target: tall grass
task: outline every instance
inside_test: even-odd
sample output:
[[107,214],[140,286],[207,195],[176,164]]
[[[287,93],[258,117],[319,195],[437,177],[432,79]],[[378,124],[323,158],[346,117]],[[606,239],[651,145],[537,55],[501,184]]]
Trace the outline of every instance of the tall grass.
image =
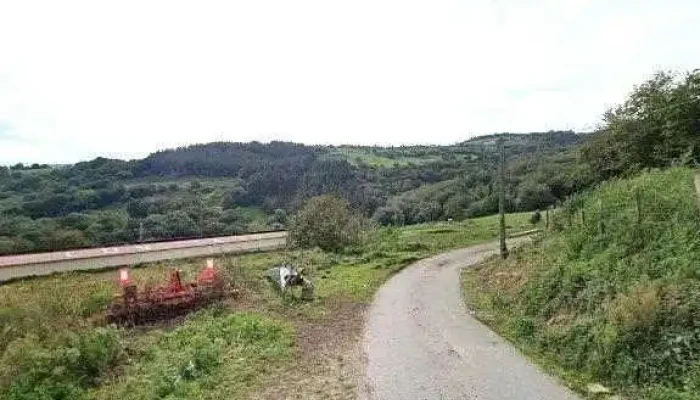
[[697,198],[693,188],[693,170],[676,168],[664,171],[647,172],[633,179],[608,182],[593,191],[572,199],[556,216],[555,225],[559,230],[547,235],[530,248],[516,252],[510,260],[503,262],[492,261],[476,271],[464,273],[465,292],[469,303],[485,320],[525,349],[569,376],[574,384],[583,387],[586,382],[601,381],[635,398],[662,399],[696,399],[700,385],[700,214]]
[[118,332],[111,328],[99,328],[99,329],[76,332],[61,332],[50,340],[41,340],[31,335],[12,342],[0,358],[0,397],[9,400],[43,400],[80,399],[84,397],[86,389],[95,384],[100,377],[124,358],[124,349]]
[[141,400],[162,398],[175,399],[203,399],[244,398],[248,389],[258,382],[260,376],[277,363],[292,354],[294,335],[289,326],[254,313],[232,314],[224,310],[213,309],[190,316],[181,326],[157,338],[153,344],[144,348],[140,362],[127,366],[122,376],[87,393],[85,397],[89,399],[120,399]]
[[[255,392],[265,379],[264,374],[294,364],[296,329],[305,324],[329,324],[334,317],[333,308],[341,301],[365,304],[370,302],[378,287],[393,274],[418,259],[448,249],[466,246],[495,238],[499,220],[493,216],[453,223],[424,224],[400,228],[382,228],[363,244],[337,253],[327,253],[319,250],[260,253],[219,258],[221,271],[241,293],[242,298],[191,316],[184,321],[139,329],[120,329],[104,326],[104,309],[118,292],[114,271],[78,272],[17,281],[0,286],[0,399],[63,399],[240,398]],[[304,266],[314,282],[317,296],[315,302],[296,302],[288,296],[284,299],[267,285],[264,276],[267,268],[285,262]],[[180,268],[185,281],[191,281],[203,266],[203,260],[172,260],[152,264],[132,270],[132,279],[140,285],[164,283],[171,268]],[[509,231],[515,232],[532,227],[526,213],[508,216]],[[231,309],[242,309],[248,311],[234,315]]]

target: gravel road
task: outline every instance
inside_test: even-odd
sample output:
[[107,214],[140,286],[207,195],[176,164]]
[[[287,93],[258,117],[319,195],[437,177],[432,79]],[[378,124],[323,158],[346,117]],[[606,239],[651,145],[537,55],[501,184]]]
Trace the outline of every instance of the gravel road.
[[445,253],[416,263],[395,276],[380,289],[368,314],[363,340],[363,351],[366,358],[365,381],[360,398],[388,400],[423,399],[468,399],[491,400],[513,399],[524,400],[570,400],[579,399],[573,393],[539,370],[511,345],[470,315],[461,298],[459,283],[459,269],[477,263],[497,250],[497,242]]

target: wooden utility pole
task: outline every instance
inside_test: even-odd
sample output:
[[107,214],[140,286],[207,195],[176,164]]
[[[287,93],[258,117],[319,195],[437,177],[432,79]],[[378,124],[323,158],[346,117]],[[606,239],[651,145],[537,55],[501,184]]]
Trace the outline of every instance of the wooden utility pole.
[[498,141],[499,163],[498,179],[499,201],[499,211],[500,227],[499,231],[500,243],[500,254],[503,259],[508,258],[508,251],[506,243],[506,234],[505,211],[505,145],[503,137],[499,137]]
[[143,220],[140,220],[139,222],[138,237],[138,241],[139,243],[143,242],[144,236],[144,227]]

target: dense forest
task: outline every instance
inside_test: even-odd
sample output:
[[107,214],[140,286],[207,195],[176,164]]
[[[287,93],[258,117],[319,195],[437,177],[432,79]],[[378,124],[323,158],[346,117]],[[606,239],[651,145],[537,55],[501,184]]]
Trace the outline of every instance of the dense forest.
[[[156,152],[141,160],[126,161],[101,158],[66,166],[20,165],[0,168],[0,254],[43,251],[110,244],[201,236],[223,235],[284,228],[288,216],[309,198],[328,193],[339,195],[365,215],[385,224],[407,224],[452,218],[459,219],[489,214],[495,212],[494,176],[497,154],[494,136],[486,136],[449,146],[368,147],[354,146],[309,146],[288,142],[256,143],[209,143]],[[545,206],[563,198],[586,183],[576,181],[574,147],[583,142],[585,136],[570,131],[525,134],[504,134],[509,165],[509,210],[529,210]]]

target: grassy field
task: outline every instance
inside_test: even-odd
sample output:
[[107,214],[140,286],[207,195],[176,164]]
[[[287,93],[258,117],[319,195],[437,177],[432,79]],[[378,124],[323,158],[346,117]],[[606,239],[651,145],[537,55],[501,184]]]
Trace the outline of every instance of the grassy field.
[[[352,398],[357,384],[352,375],[360,359],[351,355],[360,333],[364,310],[378,288],[387,278],[415,260],[441,251],[492,239],[497,233],[497,218],[487,217],[456,223],[429,224],[378,230],[363,246],[340,253],[325,253],[318,250],[272,252],[220,258],[218,262],[225,274],[241,292],[240,300],[229,300],[175,321],[132,329],[105,326],[103,310],[117,292],[114,271],[70,273],[20,281],[0,286],[0,399],[169,399],[274,398]],[[263,280],[266,269],[283,261],[305,266],[315,284],[317,296],[314,302],[302,302],[290,297],[284,300]],[[203,260],[177,260],[141,266],[133,269],[133,279],[140,284],[164,281],[170,268],[181,268],[184,280],[190,280],[202,266]],[[527,213],[508,216],[509,230],[513,232],[531,228]]]
[[463,273],[463,287],[467,303],[481,319],[513,342],[542,365],[561,376],[574,388],[586,393],[589,384],[600,383],[627,398],[660,400],[672,399],[687,400],[700,398],[700,239],[700,212],[693,186],[693,170],[677,168],[645,173],[633,179],[613,181],[571,200],[567,207],[558,211],[553,230],[536,240],[534,245],[517,250],[507,261],[493,260]]
[[474,161],[477,157],[477,151],[471,152],[459,146],[444,146],[440,147],[434,146],[399,147],[389,148],[367,147],[352,147],[340,146],[330,151],[326,156],[330,158],[338,158],[345,159],[352,164],[356,165],[360,162],[374,167],[383,168],[388,168],[406,166],[410,164],[417,165],[427,164],[444,160],[447,157],[469,161]]

